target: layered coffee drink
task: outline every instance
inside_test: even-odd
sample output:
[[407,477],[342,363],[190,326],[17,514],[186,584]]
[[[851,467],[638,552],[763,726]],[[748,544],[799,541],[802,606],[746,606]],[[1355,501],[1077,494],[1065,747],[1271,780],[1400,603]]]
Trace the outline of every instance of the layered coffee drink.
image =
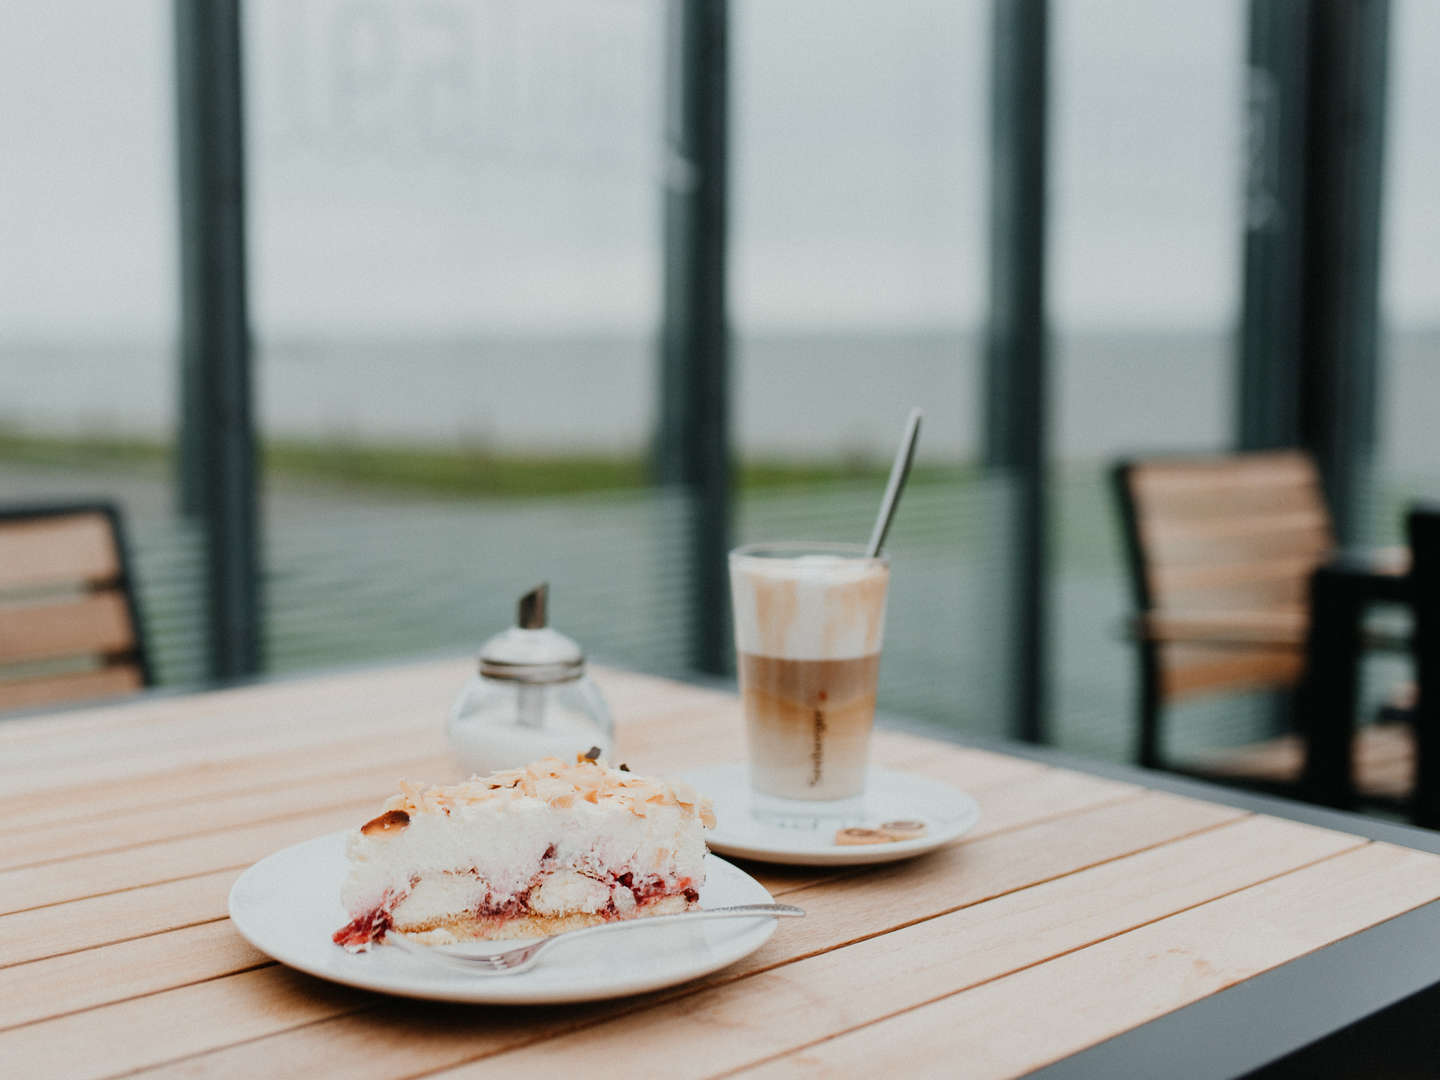
[[759,795],[809,803],[852,799],[863,793],[883,636],[889,570],[885,558],[868,558],[860,548],[845,545],[775,544],[736,549],[729,562],[741,691],[743,696],[752,789]]

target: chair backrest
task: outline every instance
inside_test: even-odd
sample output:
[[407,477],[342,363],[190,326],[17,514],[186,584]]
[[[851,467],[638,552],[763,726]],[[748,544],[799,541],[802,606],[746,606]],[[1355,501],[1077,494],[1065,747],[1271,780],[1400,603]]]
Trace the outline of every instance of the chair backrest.
[[1440,827],[1440,504],[1413,507],[1406,518],[1411,555],[1410,584],[1414,607],[1413,647],[1418,693],[1415,708],[1415,727],[1417,754],[1414,808],[1416,823],[1431,827]]
[[118,510],[107,503],[57,506],[0,507],[0,711],[82,699],[115,696],[150,685],[151,677]]
[[1301,674],[1310,576],[1335,546],[1331,521],[1314,461],[1303,452],[1286,450],[1215,456],[1124,461],[1115,467],[1114,480],[1125,530],[1134,599],[1144,616],[1187,616],[1221,631],[1226,627],[1292,630],[1290,641],[1266,642],[1264,634],[1211,645],[1175,639],[1155,641],[1152,659],[1157,666],[1158,698],[1163,702],[1200,694],[1294,686]]

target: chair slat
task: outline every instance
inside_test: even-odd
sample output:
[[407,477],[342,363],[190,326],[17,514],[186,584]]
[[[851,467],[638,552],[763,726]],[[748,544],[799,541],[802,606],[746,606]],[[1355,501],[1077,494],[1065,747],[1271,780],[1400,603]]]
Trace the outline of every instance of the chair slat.
[[[1402,799],[1413,790],[1415,767],[1414,735],[1408,727],[1394,730],[1387,727],[1369,726],[1356,733],[1353,748],[1357,790],[1364,796],[1383,799]],[[1261,743],[1209,752],[1201,758],[1205,769],[1217,775],[1244,780],[1280,784],[1299,782],[1302,775],[1305,755],[1304,741],[1297,734],[1286,734]]]
[[1228,609],[1209,612],[1188,611],[1181,613],[1154,611],[1139,621],[1139,630],[1147,639],[1161,644],[1212,643],[1230,646],[1274,646],[1297,647],[1304,645],[1309,615],[1304,609],[1276,608],[1257,611]]
[[84,655],[127,653],[135,647],[135,634],[124,595],[116,590],[108,590],[76,598],[44,603],[0,607],[0,664]]
[[1205,527],[1236,522],[1253,525],[1270,517],[1304,514],[1316,519],[1329,531],[1329,516],[1318,471],[1306,454],[1284,451],[1274,453],[1248,454],[1220,459],[1185,459],[1139,463],[1131,471],[1129,482],[1140,517],[1152,526],[1158,523],[1195,523]]
[[1241,648],[1174,645],[1162,650],[1160,673],[1163,697],[1170,702],[1221,690],[1238,691],[1289,688],[1295,686],[1303,672],[1304,654],[1301,648]]
[[1318,480],[1317,471],[1308,457],[1298,452],[1282,451],[1224,459],[1184,459],[1143,463],[1135,467],[1132,480],[1137,497],[1144,500],[1154,496],[1203,493],[1217,491],[1226,493],[1241,490],[1267,490],[1313,486]]
[[1152,593],[1158,601],[1175,594],[1270,582],[1306,581],[1323,558],[1319,552],[1234,563],[1195,564],[1189,563],[1176,566],[1150,566],[1148,574]]
[[4,523],[0,530],[0,589],[9,589],[82,583],[95,585],[113,583],[120,576],[121,564],[107,517],[100,512],[86,511]]
[[1141,524],[1147,544],[1162,543],[1177,539],[1200,538],[1220,540],[1233,538],[1268,535],[1273,533],[1322,532],[1328,535],[1330,530],[1329,516],[1322,508],[1308,507],[1300,509],[1281,509],[1266,513],[1238,513],[1232,516],[1216,516],[1201,518],[1190,518],[1151,512],[1142,516]]
[[[1174,632],[1152,634],[1160,703],[1221,692],[1293,688],[1302,675],[1311,575],[1334,549],[1334,536],[1317,468],[1307,453],[1290,450],[1198,458],[1134,462],[1123,473],[1134,543],[1150,609],[1145,614],[1154,626]],[[1186,626],[1204,628],[1214,645],[1184,639]]]
[[1236,611],[1300,610],[1304,614],[1308,624],[1308,578],[1301,576],[1267,578],[1221,586],[1213,585],[1198,589],[1180,590],[1153,596],[1154,609],[1169,614],[1203,614]]
[[1323,495],[1318,484],[1314,486],[1280,488],[1258,487],[1250,488],[1214,489],[1192,492],[1180,490],[1163,492],[1146,497],[1142,504],[1148,513],[1176,522],[1229,520],[1308,512],[1319,502],[1323,503]]
[[1308,512],[1295,514],[1245,517],[1208,523],[1202,528],[1199,523],[1166,521],[1158,526],[1140,521],[1141,534],[1151,565],[1162,566],[1193,564],[1228,564],[1288,557],[1309,557],[1317,560],[1333,549],[1334,541],[1327,522]]
[[144,684],[140,668],[131,662],[108,667],[65,674],[4,681],[0,681],[0,709],[17,709],[37,707],[55,702],[122,695],[141,689]]
[[1303,609],[1308,602],[1308,581],[1315,568],[1333,551],[1333,534],[1316,467],[1304,453],[1283,451],[1222,458],[1151,462],[1134,465],[1128,477],[1152,607],[1173,612],[1282,608]]

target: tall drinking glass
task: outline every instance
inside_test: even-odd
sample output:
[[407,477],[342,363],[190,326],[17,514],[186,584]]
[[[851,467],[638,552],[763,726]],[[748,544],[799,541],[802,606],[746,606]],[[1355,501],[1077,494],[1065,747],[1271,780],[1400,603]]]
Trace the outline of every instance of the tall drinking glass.
[[745,712],[752,806],[757,817],[787,825],[815,827],[861,816],[884,627],[889,570],[887,557],[869,557],[861,545],[786,542],[743,546],[729,553],[729,566],[740,686]]

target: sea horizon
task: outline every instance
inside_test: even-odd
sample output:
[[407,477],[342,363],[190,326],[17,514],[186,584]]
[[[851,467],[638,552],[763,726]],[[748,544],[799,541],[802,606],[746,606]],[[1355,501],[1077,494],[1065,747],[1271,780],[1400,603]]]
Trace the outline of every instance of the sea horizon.
[[[349,340],[319,334],[256,338],[254,365],[256,420],[263,437],[339,443],[475,448],[506,454],[632,455],[648,449],[654,431],[660,378],[657,334],[615,330],[585,332],[400,335]],[[921,458],[935,463],[973,460],[979,448],[983,339],[979,330],[935,326],[887,330],[770,329],[734,335],[730,412],[733,444],[741,456],[782,460],[884,461],[907,407],[922,403],[929,413]],[[1235,332],[1215,328],[1071,330],[1053,335],[1051,402],[1056,457],[1089,459],[1142,450],[1220,449],[1230,442]],[[0,341],[0,428],[37,436],[169,438],[173,430],[179,388],[176,346],[160,338],[131,338],[94,343]],[[1408,472],[1434,470],[1427,404],[1440,400],[1440,326],[1392,329],[1384,338],[1380,395],[1382,455],[1388,467]]]

